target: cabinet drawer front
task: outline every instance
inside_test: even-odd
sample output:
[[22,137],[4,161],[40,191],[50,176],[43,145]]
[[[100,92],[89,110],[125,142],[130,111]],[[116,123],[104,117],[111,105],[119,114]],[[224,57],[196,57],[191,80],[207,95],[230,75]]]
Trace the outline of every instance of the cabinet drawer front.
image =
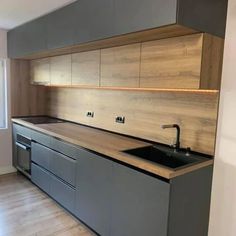
[[48,170],[50,170],[50,162],[52,158],[52,154],[53,154],[51,150],[50,149],[43,146],[37,143],[32,143],[32,149],[31,156],[31,160],[39,165],[44,168]]
[[49,147],[50,145],[50,138],[51,140],[50,136],[44,134],[33,130],[31,132],[31,136],[32,140],[33,140],[39,143]]
[[75,190],[55,177],[56,176],[52,176],[51,183],[51,196],[63,206],[67,209],[73,213],[74,213],[75,207]]
[[17,135],[18,134],[19,134],[28,138],[31,138],[31,134],[32,132],[30,131],[33,131],[29,129],[17,124],[13,124],[14,129]]
[[52,138],[51,141],[51,148],[57,151],[66,155],[75,159],[76,159],[77,156],[78,158],[78,151],[77,147],[76,147],[72,145],[62,141],[55,138]]
[[51,166],[50,168],[51,172],[65,181],[74,186],[75,186],[76,172],[76,160],[75,160],[57,152],[53,151],[52,154]]
[[32,163],[31,166],[31,179],[34,184],[35,184],[44,191],[49,194],[50,194],[50,181],[51,177],[50,173],[49,173],[45,170],[38,166]]

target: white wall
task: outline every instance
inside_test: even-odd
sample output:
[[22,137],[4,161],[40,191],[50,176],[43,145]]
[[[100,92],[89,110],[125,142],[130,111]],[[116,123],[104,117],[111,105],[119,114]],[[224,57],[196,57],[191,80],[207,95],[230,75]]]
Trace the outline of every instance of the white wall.
[[219,113],[219,117],[217,139],[217,145],[214,171],[213,186],[210,220],[209,236],[236,236],[236,0],[229,0],[227,25],[224,58],[222,80],[221,97]]
[[[15,171],[15,170],[12,166],[12,156],[11,137],[11,129],[9,121],[8,128],[9,129],[1,130],[0,128],[0,175],[2,174],[9,173]],[[7,32],[4,30],[0,29],[0,58],[7,58]],[[9,62],[7,62],[7,77],[8,93],[9,96],[9,86],[10,88],[9,79],[9,72],[10,74],[9,66]],[[9,107],[10,103],[9,98],[8,100],[8,111],[10,111]],[[9,116],[10,118],[10,113]]]

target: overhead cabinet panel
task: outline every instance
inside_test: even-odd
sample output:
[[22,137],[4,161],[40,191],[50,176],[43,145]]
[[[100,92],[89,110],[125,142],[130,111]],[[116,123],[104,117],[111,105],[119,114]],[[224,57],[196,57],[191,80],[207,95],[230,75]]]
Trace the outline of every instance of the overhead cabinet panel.
[[93,41],[110,37],[114,36],[114,7],[113,0],[101,0],[97,1],[91,0],[81,0],[74,3],[76,14],[76,19],[74,43],[76,44],[81,43]]
[[226,24],[227,10],[228,0],[190,0],[178,0],[178,14],[177,23],[184,26],[196,29],[200,31],[210,33],[220,37],[224,37]]
[[46,23],[47,19],[44,17],[37,19],[23,25],[14,29],[9,31],[8,34],[8,56],[11,58],[15,58],[30,54],[35,53],[42,51],[45,51],[47,47],[46,44],[47,39],[46,32]]
[[175,24],[176,22],[176,18],[177,0],[129,0],[130,1],[124,0],[114,0],[115,4],[115,34],[118,35],[147,29],[159,27],[164,25]]
[[73,4],[69,5],[54,12],[53,12],[47,16],[47,48],[49,49],[53,49],[62,47],[73,44],[73,40],[75,27],[77,27],[78,23],[76,20],[76,16],[77,16],[76,10]]

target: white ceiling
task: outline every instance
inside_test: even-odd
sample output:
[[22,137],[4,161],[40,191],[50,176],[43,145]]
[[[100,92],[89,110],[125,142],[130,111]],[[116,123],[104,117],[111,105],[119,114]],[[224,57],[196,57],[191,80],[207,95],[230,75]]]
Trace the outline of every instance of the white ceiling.
[[53,11],[75,1],[76,0],[0,0],[0,28],[5,29],[11,29],[17,26],[34,19]]

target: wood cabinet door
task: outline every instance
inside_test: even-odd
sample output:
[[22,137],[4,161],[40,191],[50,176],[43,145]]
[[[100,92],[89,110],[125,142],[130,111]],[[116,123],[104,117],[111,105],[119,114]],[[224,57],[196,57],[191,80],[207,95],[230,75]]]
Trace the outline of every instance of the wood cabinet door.
[[51,85],[71,85],[71,54],[67,55],[52,57],[50,59],[50,69],[51,81]]
[[100,50],[96,50],[94,51],[82,52],[80,53],[72,54],[72,85],[93,86],[99,86],[100,74]]
[[30,63],[30,70],[31,82],[32,84],[41,85],[49,85],[50,83],[50,62],[49,58],[43,58],[45,59],[32,60]]

